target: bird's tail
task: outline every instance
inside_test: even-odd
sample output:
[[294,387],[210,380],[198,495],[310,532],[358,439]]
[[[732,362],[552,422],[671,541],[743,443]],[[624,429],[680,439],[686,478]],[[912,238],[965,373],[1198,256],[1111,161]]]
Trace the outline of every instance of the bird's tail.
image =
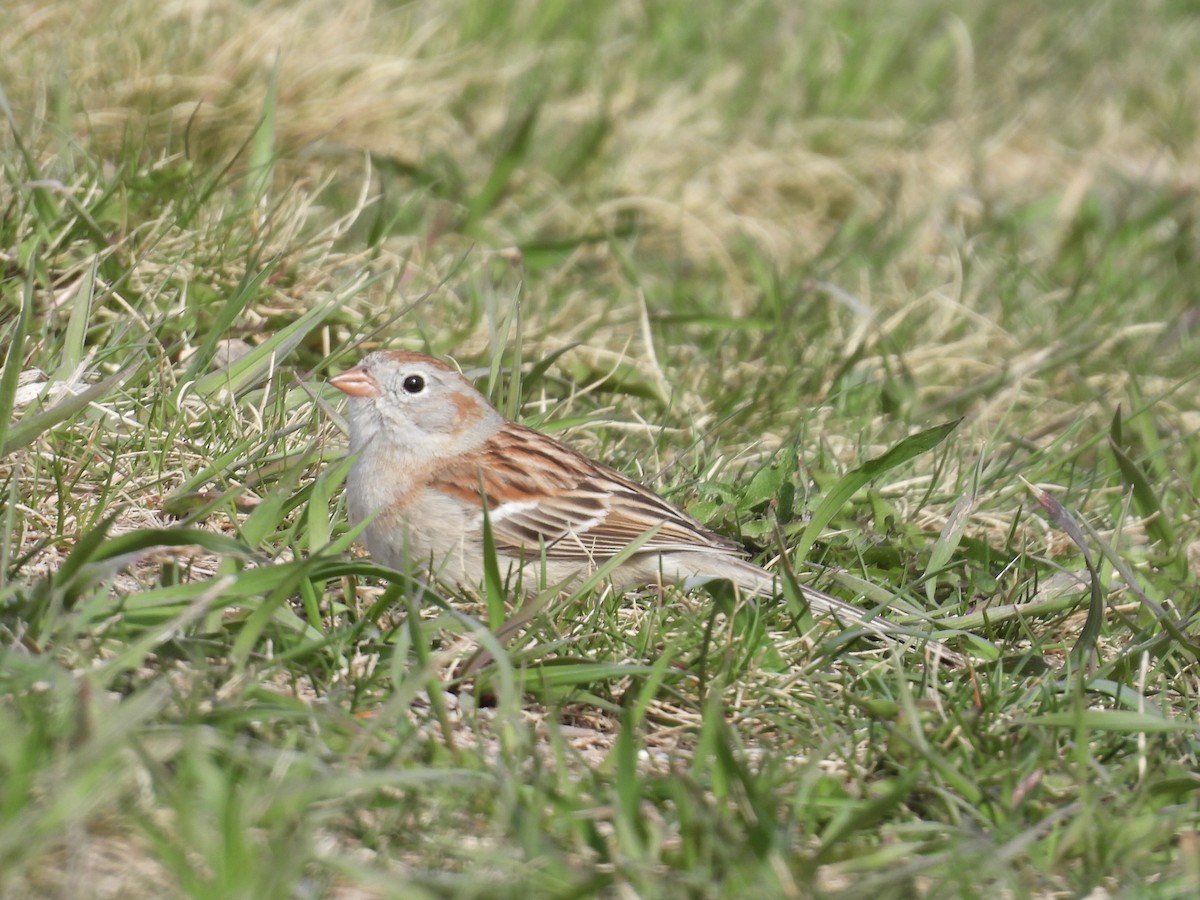
[[[924,641],[925,650],[952,665],[962,665],[966,660],[960,653],[916,630],[899,625],[848,602],[803,584],[800,589],[815,618],[830,618],[847,627],[857,627],[892,644],[914,644]],[[753,564],[739,559],[727,559],[728,569],[722,574],[744,592],[765,597],[777,597],[782,592],[780,578],[772,573]]]

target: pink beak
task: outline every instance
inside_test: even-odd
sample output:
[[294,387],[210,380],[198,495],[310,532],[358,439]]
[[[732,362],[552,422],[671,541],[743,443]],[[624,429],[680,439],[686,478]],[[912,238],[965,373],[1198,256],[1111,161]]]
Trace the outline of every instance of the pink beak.
[[330,379],[329,383],[349,396],[363,398],[378,397],[380,392],[378,384],[368,371],[360,366],[355,366]]

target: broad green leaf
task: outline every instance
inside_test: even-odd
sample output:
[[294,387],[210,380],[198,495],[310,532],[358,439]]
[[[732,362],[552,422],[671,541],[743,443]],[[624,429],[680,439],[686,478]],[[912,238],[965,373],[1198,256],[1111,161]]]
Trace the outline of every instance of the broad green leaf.
[[935,604],[935,595],[937,587],[937,573],[942,572],[950,561],[962,538],[975,506],[975,494],[971,491],[961,496],[955,504],[933,547],[924,572],[926,595],[931,606]]
[[1144,517],[1146,529],[1150,536],[1159,543],[1163,551],[1174,556],[1177,552],[1178,546],[1175,532],[1157,494],[1142,470],[1130,457],[1114,438],[1110,437],[1109,446],[1126,485],[1131,489],[1134,503],[1139,513]]
[[95,286],[100,257],[96,254],[82,277],[76,290],[63,342],[63,351],[62,360],[51,380],[64,381],[71,377],[81,366],[86,356],[86,335],[95,293]]
[[[202,376],[201,373],[208,369],[214,358],[218,345],[229,329],[246,308],[259,298],[261,287],[273,273],[276,262],[272,262],[253,273],[248,270],[220,308],[215,321],[210,324],[204,340],[190,359],[183,381],[194,380],[193,389],[202,396],[210,395],[225,387],[231,387],[228,383],[233,375],[232,371],[223,369]],[[237,369],[243,372],[247,366],[243,365]],[[237,361],[243,364],[245,356]]]
[[1016,720],[1016,724],[1076,728],[1091,730],[1133,733],[1144,732],[1200,732],[1200,722],[1168,719],[1153,714],[1126,710],[1105,710],[1087,709],[1087,710],[1050,713]]
[[817,852],[817,859],[821,861],[838,851],[846,837],[864,831],[870,832],[877,822],[881,821],[906,802],[926,772],[924,764],[913,764],[896,776],[879,782],[873,786],[876,792],[874,798],[865,802],[843,804],[820,835],[820,848]]
[[801,562],[806,558],[817,538],[842,508],[861,488],[874,479],[937,446],[955,429],[961,420],[956,420],[926,430],[903,439],[880,456],[872,459],[844,475],[820,502],[794,550],[793,558]]
[[276,116],[278,105],[278,94],[280,59],[277,54],[267,78],[267,86],[259,122],[250,144],[249,169],[248,184],[250,188],[249,200],[251,206],[258,203],[269,193],[276,153]]
[[558,689],[596,685],[601,682],[622,680],[627,678],[654,675],[656,666],[621,663],[610,663],[563,659],[553,659],[525,667],[522,676],[527,683]]
[[[484,591],[487,607],[489,626],[494,630],[499,629],[504,622],[506,610],[506,602],[507,593],[499,564],[489,511],[485,502],[482,506],[483,512],[483,526],[482,539],[483,543]],[[480,490],[483,497],[483,488],[481,483]]]
[[200,377],[193,386],[193,391],[202,396],[211,396],[225,390],[236,396],[249,387],[261,382],[275,368],[303,341],[305,337],[341,305],[340,299],[319,303],[288,325],[278,330],[267,339],[224,367]]
[[247,546],[238,541],[219,533],[197,528],[182,528],[141,529],[118,535],[108,540],[92,557],[92,561],[100,561],[162,547],[197,546],[217,555],[251,556],[251,551]]
[[71,418],[133,378],[146,363],[146,358],[141,358],[131,365],[78,393],[66,394],[51,406],[11,424],[0,436],[0,457],[33,443],[41,434]]
[[[27,276],[17,319],[5,337],[6,348],[4,368],[0,376],[0,458],[18,446],[23,446],[29,442],[17,443],[11,433],[14,426],[10,423],[24,360],[25,341],[28,334],[34,305],[34,275],[31,267]],[[0,101],[4,95],[0,93]]]

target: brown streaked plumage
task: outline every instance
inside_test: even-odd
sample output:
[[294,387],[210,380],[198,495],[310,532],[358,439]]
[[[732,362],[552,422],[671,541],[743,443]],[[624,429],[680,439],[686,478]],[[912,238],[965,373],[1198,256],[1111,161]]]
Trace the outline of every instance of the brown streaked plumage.
[[[332,384],[349,395],[351,451],[358,454],[347,482],[349,516],[355,523],[371,517],[363,536],[370,553],[383,564],[399,568],[418,563],[449,582],[477,587],[483,580],[483,534],[485,505],[499,561],[508,570],[526,569],[520,583],[534,592],[543,573],[547,584],[567,584],[586,575],[641,538],[646,541],[610,574],[617,588],[657,582],[693,585],[716,579],[729,579],[743,591],[769,596],[777,592],[774,575],[746,561],[740,545],[716,533],[643,486],[542,433],[504,419],[460,373],[436,359],[404,350],[372,353],[357,366],[331,379]],[[803,589],[813,613],[835,617],[893,640],[904,634],[897,626],[868,616],[858,607],[810,588]],[[957,659],[955,652],[931,642],[943,658]]]

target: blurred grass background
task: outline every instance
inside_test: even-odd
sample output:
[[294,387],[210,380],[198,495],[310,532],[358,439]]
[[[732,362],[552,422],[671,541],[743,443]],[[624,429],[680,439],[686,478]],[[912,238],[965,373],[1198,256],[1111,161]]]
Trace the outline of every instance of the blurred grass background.
[[[1195,896],[1200,888],[1196,740],[1200,397],[1197,390],[1200,19],[1192,3],[742,2],[573,4],[564,2],[16,2],[0,35],[0,347],[0,640],[0,895],[7,897],[831,896]],[[941,622],[944,638],[979,654],[979,664],[953,672],[811,624],[795,602],[757,610],[704,594],[558,599],[487,673],[491,703],[455,685],[451,669],[497,619],[501,598],[448,597],[382,573],[352,551],[340,498],[344,442],[326,377],[380,344],[454,355],[505,410],[642,479],[766,560],[785,550],[823,586],[871,607],[895,601]],[[845,502],[837,488],[906,437],[961,418],[954,432],[915,459],[891,460]]]

